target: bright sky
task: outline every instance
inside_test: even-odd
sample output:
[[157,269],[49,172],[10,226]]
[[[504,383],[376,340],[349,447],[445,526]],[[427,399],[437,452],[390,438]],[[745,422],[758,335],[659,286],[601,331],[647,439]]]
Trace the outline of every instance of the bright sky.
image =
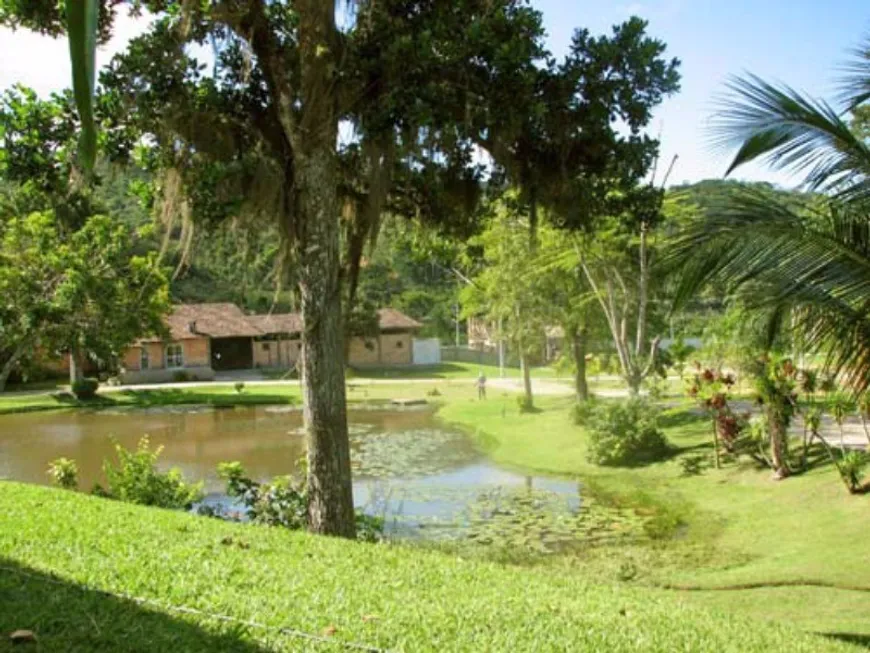
[[[662,134],[663,162],[678,154],[680,158],[671,179],[671,183],[721,177],[726,166],[726,157],[710,151],[708,123],[714,108],[714,99],[729,75],[750,71],[772,81],[782,81],[815,96],[832,98],[839,66],[846,60],[848,49],[857,45],[870,31],[870,2],[863,0],[642,0],[635,2],[628,0],[531,0],[543,12],[550,50],[561,57],[567,50],[573,30],[580,25],[598,34],[634,14],[650,20],[649,32],[668,43],[668,54],[682,59],[682,92],[665,102],[657,112],[652,131]],[[23,30],[15,33],[0,28],[0,90],[20,81],[42,94],[68,86],[70,76],[66,41],[40,37]],[[99,53],[98,63],[103,64],[143,27],[141,23],[120,15],[112,42]],[[748,167],[737,172],[737,178],[766,180],[789,185],[789,179],[760,168]]]

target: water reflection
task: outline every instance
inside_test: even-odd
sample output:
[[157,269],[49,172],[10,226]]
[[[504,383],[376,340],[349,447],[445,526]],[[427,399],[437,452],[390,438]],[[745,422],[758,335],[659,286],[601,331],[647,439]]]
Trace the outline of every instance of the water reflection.
[[[441,427],[430,410],[366,410],[350,412],[350,426],[355,502],[369,513],[385,517],[388,530],[396,535],[437,533],[455,538],[459,526],[484,540],[493,538],[480,525],[503,521],[503,528],[525,534],[531,519],[544,537],[555,532],[564,538],[573,535],[580,502],[577,482],[524,475],[498,467],[481,455],[463,434]],[[264,481],[279,475],[293,474],[304,449],[300,412],[280,406],[225,409],[187,407],[21,414],[0,417],[0,477],[35,483],[48,484],[47,463],[62,456],[76,460],[84,489],[102,481],[102,460],[114,456],[112,438],[131,449],[143,434],[148,434],[153,445],[164,447],[160,466],[180,468],[187,480],[204,480],[209,503],[227,501],[215,470],[219,462],[239,460],[254,479]],[[540,521],[540,512],[549,512],[549,521]]]

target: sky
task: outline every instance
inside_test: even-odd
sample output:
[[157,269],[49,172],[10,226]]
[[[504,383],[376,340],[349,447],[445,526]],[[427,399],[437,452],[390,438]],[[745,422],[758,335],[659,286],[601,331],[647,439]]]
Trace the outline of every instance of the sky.
[[[573,31],[580,26],[596,34],[607,32],[616,24],[635,14],[649,21],[648,32],[668,44],[667,55],[681,59],[682,89],[658,108],[650,131],[662,138],[662,161],[670,161],[675,154],[679,157],[669,182],[673,183],[692,182],[709,178],[721,178],[728,164],[727,154],[711,150],[709,122],[729,76],[751,72],[767,80],[783,82],[814,97],[834,97],[839,67],[848,59],[848,50],[870,35],[870,0],[532,0],[532,4],[543,12],[548,48],[559,58],[567,52]],[[68,87],[70,78],[67,43],[21,30],[15,33],[0,27],[0,90],[20,81],[42,94]],[[142,21],[119,15],[113,40],[98,53],[98,65],[104,64],[144,27]],[[737,179],[762,180],[792,187],[798,180],[757,166],[745,166],[732,175]]]

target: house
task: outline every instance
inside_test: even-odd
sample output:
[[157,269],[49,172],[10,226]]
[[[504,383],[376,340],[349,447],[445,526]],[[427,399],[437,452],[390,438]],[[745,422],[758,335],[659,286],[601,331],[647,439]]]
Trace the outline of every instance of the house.
[[[143,383],[167,381],[182,377],[211,380],[217,371],[260,368],[288,368],[294,366],[301,356],[302,319],[298,314],[246,315],[238,306],[230,303],[176,304],[166,321],[169,340],[153,337],[140,339],[123,353],[121,378],[123,383]],[[422,324],[394,309],[386,308],[378,310],[379,332],[375,337],[350,339],[348,356],[350,365],[404,365],[413,363],[413,347],[414,335]]]

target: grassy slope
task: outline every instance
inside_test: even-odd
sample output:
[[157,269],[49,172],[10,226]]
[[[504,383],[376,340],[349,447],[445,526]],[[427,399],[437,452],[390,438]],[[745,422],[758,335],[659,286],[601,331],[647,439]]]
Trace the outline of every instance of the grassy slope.
[[[667,554],[650,551],[625,551],[623,555],[641,567],[641,579],[656,584],[678,584],[709,588],[753,584],[817,582],[870,589],[870,576],[865,543],[870,530],[870,497],[848,496],[829,465],[779,483],[771,482],[769,473],[747,466],[728,465],[722,471],[708,470],[699,476],[683,477],[677,459],[632,470],[600,468],[586,462],[582,431],[570,423],[568,399],[539,399],[542,413],[521,416],[507,398],[485,403],[449,402],[441,411],[442,418],[471,428],[497,463],[577,476],[604,489],[628,496],[640,492],[676,509],[689,526],[683,538],[669,546]],[[749,613],[773,615],[810,630],[855,633],[870,638],[866,592],[808,587],[784,587],[738,591],[691,592],[692,599]],[[669,439],[684,452],[709,452],[707,423],[679,413],[670,418]]]
[[[332,638],[409,651],[628,650],[659,651],[797,651],[850,650],[846,645],[798,633],[788,627],[762,625],[724,612],[713,614],[643,590],[591,584],[579,577],[542,569],[507,568],[394,546],[366,545],[259,527],[230,524],[183,514],[115,503],[83,495],[7,482],[0,484],[0,604],[0,633],[24,627],[35,631],[46,651],[147,650],[305,650],[305,641],[265,630],[241,628],[194,615],[169,611],[166,606],[184,606],[317,634],[334,627]],[[163,608],[147,608],[101,594],[100,590],[157,601]],[[27,579],[9,569],[35,574]],[[47,582],[49,572],[60,585]]]
[[[569,422],[569,398],[540,398],[540,414],[519,415],[513,394],[492,391],[488,402],[476,402],[474,388],[466,376],[422,384],[368,386],[350,382],[348,396],[351,401],[421,396],[437,388],[443,419],[462,425],[476,435],[497,462],[510,466],[578,477],[608,491],[665,506],[688,525],[681,537],[663,547],[628,547],[600,552],[572,562],[576,572],[615,581],[626,562],[639,570],[635,582],[654,585],[675,584],[712,588],[747,583],[772,584],[810,581],[870,588],[870,567],[866,563],[866,539],[870,529],[870,497],[853,497],[846,495],[829,465],[775,484],[766,472],[731,464],[721,471],[709,470],[699,477],[683,477],[677,460],[632,470],[599,468],[586,463],[583,432]],[[807,630],[852,634],[870,640],[866,592],[802,586],[682,593],[687,599],[745,613],[766,615]],[[297,386],[249,386],[240,398],[230,386],[214,386],[131,396],[131,401],[266,402],[298,398]],[[667,430],[670,439],[683,453],[710,452],[707,425],[684,415],[671,417]]]

